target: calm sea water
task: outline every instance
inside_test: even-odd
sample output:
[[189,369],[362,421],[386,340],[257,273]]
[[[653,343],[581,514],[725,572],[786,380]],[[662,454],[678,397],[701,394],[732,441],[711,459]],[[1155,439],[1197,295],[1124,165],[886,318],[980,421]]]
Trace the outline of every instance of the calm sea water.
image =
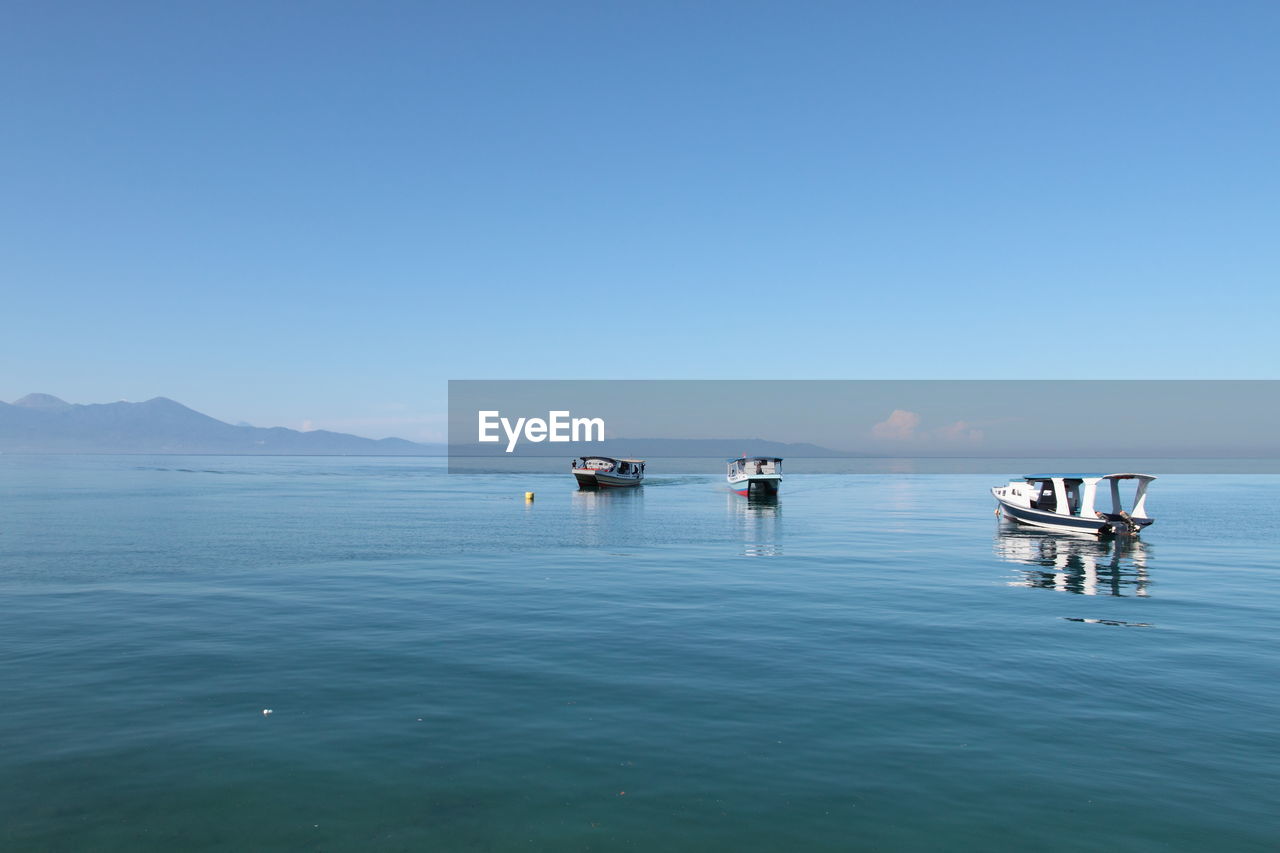
[[717,474],[681,473],[683,460],[652,460],[643,490],[585,494],[564,474],[449,476],[435,459],[0,456],[0,587],[5,633],[0,668],[0,846],[10,850],[1104,850],[1272,850],[1280,843],[1279,632],[1280,617],[1280,476],[1169,475],[1154,483],[1149,506],[1159,522],[1128,547],[1005,528],[992,514],[991,475],[789,475],[777,502],[758,503],[727,493]]

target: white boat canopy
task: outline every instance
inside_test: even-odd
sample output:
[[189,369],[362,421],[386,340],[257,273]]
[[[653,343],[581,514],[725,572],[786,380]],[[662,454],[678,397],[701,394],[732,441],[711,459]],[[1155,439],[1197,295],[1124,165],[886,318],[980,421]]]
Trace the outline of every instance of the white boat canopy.
[[[1117,514],[1125,512],[1118,487],[1121,480],[1137,480],[1133,507],[1129,514],[1135,518],[1146,518],[1145,504],[1148,486],[1155,476],[1141,473],[1114,473],[1110,474],[1088,473],[1053,473],[1028,475],[1022,478],[1029,483],[1050,481],[1054,482],[1057,501],[1056,513],[1066,515],[1078,514],[1083,517],[1093,517],[1096,512],[1096,498],[1098,483],[1109,480],[1112,503],[1112,512]],[[1073,486],[1084,488],[1079,497],[1079,512],[1073,512],[1070,500]]]

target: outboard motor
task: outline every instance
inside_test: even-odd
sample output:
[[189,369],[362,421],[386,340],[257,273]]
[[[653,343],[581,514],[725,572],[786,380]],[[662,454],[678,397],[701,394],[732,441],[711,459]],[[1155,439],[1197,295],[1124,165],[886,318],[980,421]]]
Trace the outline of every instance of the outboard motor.
[[1122,510],[1118,513],[1097,513],[1108,522],[1100,529],[1098,533],[1117,536],[1137,536],[1141,529],[1141,525],[1134,521],[1128,512]]

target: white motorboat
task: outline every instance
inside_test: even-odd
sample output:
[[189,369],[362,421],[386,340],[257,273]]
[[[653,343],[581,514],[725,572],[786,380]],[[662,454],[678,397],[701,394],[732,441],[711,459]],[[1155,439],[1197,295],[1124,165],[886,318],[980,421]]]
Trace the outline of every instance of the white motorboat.
[[[1135,536],[1155,521],[1146,512],[1147,489],[1154,476],[1136,473],[1116,473],[1112,474],[1040,474],[1030,475],[991,490],[998,503],[997,512],[1018,523],[1051,529],[1107,535]],[[1120,484],[1125,481],[1136,481],[1131,509],[1125,510],[1120,491]],[[1105,483],[1111,495],[1111,512],[1102,512],[1096,506],[1099,487]]]
[[584,456],[572,461],[573,473],[580,487],[586,488],[639,486],[643,481],[645,470],[645,461],[634,459],[618,459],[596,456]]
[[730,488],[740,495],[765,497],[777,495],[782,478],[781,467],[782,459],[775,457],[744,457],[728,460],[727,480]]

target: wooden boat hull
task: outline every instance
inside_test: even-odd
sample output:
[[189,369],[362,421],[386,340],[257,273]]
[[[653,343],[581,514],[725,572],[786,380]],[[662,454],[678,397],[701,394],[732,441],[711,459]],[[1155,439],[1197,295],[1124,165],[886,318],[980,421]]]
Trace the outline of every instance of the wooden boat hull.
[[613,473],[600,471],[596,475],[597,486],[604,488],[618,488],[633,487],[641,485],[643,481],[643,476],[620,476]]

